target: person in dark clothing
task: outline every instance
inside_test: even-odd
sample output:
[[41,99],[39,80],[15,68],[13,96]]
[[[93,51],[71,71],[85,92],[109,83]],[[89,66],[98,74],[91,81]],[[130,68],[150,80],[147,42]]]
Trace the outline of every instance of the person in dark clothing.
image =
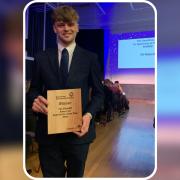
[[116,110],[120,113],[118,114],[120,114],[126,111],[127,110],[129,110],[129,102],[125,94],[125,93],[122,88],[120,84],[119,85],[119,81],[115,81],[113,89],[114,95],[114,102]]
[[[42,172],[44,177],[82,177],[84,173],[85,164],[90,143],[95,139],[95,128],[94,117],[96,113],[102,106],[104,99],[103,87],[101,83],[100,69],[98,61],[97,55],[78,46],[75,41],[76,36],[79,30],[78,23],[79,16],[73,8],[69,6],[62,6],[55,9],[52,14],[53,24],[53,29],[57,36],[57,42],[58,44],[56,49],[48,49],[38,54],[35,58],[34,70],[33,77],[29,91],[28,96],[29,99],[32,104],[33,111],[37,113],[39,118],[37,122],[36,135],[39,146],[39,155]],[[77,132],[48,135],[47,132],[47,107],[48,103],[46,98],[47,96],[47,90],[69,89],[73,89],[75,88],[80,88],[82,97],[82,109],[83,113],[81,130]],[[66,54],[67,59],[66,64],[67,69],[62,68],[64,54]],[[90,103],[89,101],[89,91],[92,87],[92,95]],[[66,76],[63,74],[66,69]]]
[[112,102],[113,98],[112,100],[113,96],[112,91],[110,87],[111,85],[111,83],[109,79],[106,79],[104,82],[104,92],[105,96],[104,107],[104,113],[106,113],[106,120],[107,122],[111,121],[111,117],[113,108],[113,100]]

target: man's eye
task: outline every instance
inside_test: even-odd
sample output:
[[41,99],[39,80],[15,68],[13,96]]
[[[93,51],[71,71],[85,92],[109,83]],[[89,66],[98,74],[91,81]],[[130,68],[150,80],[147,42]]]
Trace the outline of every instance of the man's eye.
[[68,26],[74,26],[76,24],[74,23],[68,23]]
[[66,25],[63,23],[61,23],[56,25],[59,27],[64,27]]

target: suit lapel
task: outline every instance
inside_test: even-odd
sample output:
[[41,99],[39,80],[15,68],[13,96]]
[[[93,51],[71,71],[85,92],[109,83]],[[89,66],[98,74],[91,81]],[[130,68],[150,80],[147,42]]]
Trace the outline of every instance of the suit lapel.
[[80,58],[79,59],[80,52],[79,54],[80,48],[76,45],[72,58],[71,65],[70,66],[69,73],[67,81],[68,84],[68,82],[73,75],[74,77],[74,71],[77,66],[78,66]]
[[53,71],[57,76],[58,74],[59,69],[58,54],[58,49],[52,49],[48,51],[48,54],[49,58],[48,56],[49,63]]
[[63,82],[61,76],[60,78],[59,67],[58,53],[58,49],[56,48],[54,49],[52,49],[48,51],[48,55],[50,57],[48,58],[50,66],[51,66],[52,70],[55,74],[55,75],[57,78],[60,84],[59,83],[59,88],[63,88],[62,87]]

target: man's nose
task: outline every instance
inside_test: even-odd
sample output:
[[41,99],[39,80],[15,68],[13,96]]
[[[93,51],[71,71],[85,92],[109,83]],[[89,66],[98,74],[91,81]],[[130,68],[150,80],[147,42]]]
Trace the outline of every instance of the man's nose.
[[69,30],[69,25],[67,24],[64,25],[64,30],[67,30],[65,31]]

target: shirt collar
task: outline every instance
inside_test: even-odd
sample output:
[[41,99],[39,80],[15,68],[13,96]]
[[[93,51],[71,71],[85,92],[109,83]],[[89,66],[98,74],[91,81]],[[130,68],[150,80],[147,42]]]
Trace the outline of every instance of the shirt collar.
[[62,46],[62,45],[59,41],[57,41],[58,47],[58,52],[59,50],[60,54],[65,47],[67,49],[69,54],[73,54],[74,48],[75,50],[76,42],[72,42],[69,46],[66,47]]

